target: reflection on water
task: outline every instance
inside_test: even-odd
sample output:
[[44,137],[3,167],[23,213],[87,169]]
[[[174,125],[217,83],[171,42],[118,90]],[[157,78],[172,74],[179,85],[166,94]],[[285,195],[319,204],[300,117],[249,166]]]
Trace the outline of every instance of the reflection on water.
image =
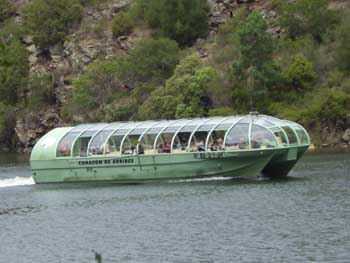
[[[105,183],[32,185],[5,187],[0,187],[0,262],[94,262],[94,251],[101,253],[104,262],[350,262],[350,256],[350,161],[350,154],[318,154],[306,156],[293,170],[291,177],[283,180],[238,180],[226,179],[184,180],[138,185],[122,185]],[[28,163],[17,157],[15,161],[10,159],[0,161],[0,184],[6,180],[31,180]]]

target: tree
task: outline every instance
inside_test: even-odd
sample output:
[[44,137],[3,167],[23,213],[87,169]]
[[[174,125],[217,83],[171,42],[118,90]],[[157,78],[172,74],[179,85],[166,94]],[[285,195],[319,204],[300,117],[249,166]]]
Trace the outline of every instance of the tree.
[[178,62],[178,55],[179,49],[177,44],[175,41],[168,39],[163,38],[159,39],[153,39],[141,40],[130,52],[128,57],[124,61],[123,65],[120,69],[119,78],[132,89],[143,83],[154,83],[160,85],[168,78],[172,75],[174,69]]
[[0,34],[0,101],[9,105],[14,105],[18,102],[19,98],[19,94],[23,89],[27,80],[28,74],[29,73],[28,54],[24,46],[16,37],[5,34],[4,35]]
[[160,35],[169,38],[176,40],[181,45],[188,45],[193,43],[197,38],[206,36],[208,29],[208,19],[207,17],[209,9],[208,4],[206,0],[171,0],[167,1],[155,0],[139,0],[138,4],[143,10],[143,12],[145,19],[151,27],[158,29]]
[[337,21],[336,12],[328,8],[329,0],[299,0],[293,3],[287,3],[283,5],[282,10],[281,23],[287,30],[289,37],[295,40],[296,39],[303,36],[308,33],[312,35],[315,40],[322,43],[323,36]]
[[257,12],[253,12],[245,19],[237,33],[239,44],[239,48],[240,58],[233,63],[232,68],[232,78],[234,87],[232,93],[233,100],[237,111],[245,111],[252,110],[252,107],[263,108],[266,106],[267,93],[280,79],[280,69],[273,59],[274,45],[272,37],[267,31],[268,26],[262,15]]
[[40,49],[44,50],[56,44],[63,42],[71,27],[80,21],[82,11],[82,7],[79,0],[62,0],[58,1],[54,0],[34,0],[25,7],[24,11],[26,28],[28,29],[29,33],[33,35],[33,41]]
[[13,5],[7,0],[0,0],[0,23],[4,22],[7,19],[14,13],[15,9]]
[[14,129],[16,125],[16,117],[15,112],[13,107],[6,105],[0,101],[0,141],[2,142],[10,148],[13,146],[13,141]]
[[139,115],[142,119],[146,119],[149,115],[153,118],[184,118],[198,116],[206,116],[210,107],[210,100],[208,96],[208,89],[213,87],[218,78],[217,73],[213,68],[204,66],[197,55],[191,55],[182,60],[180,64],[176,68],[173,76],[167,80],[165,87],[160,87],[150,94],[150,98],[139,108]]
[[113,36],[116,37],[117,37],[128,34],[131,32],[133,25],[132,21],[128,14],[122,11],[121,11],[117,13],[117,14],[113,19],[112,24],[112,28]]
[[347,73],[349,73],[350,71],[350,51],[349,47],[350,39],[350,19],[349,17],[345,17],[336,32],[336,39],[335,58],[337,62],[338,68]]
[[317,78],[317,73],[313,70],[313,66],[311,62],[306,59],[303,55],[296,55],[292,60],[291,64],[289,65],[287,70],[284,73],[284,77],[289,85],[294,89],[292,90],[301,91],[305,91],[310,88],[311,85],[313,81]]

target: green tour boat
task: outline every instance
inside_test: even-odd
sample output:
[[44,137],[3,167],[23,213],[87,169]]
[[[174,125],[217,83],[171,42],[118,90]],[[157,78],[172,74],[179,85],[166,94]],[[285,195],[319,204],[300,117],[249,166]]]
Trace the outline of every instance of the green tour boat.
[[172,179],[197,178],[217,176],[230,177],[255,177],[261,174],[270,177],[281,177],[286,176],[310,145],[310,137],[304,128],[298,124],[293,122],[255,113],[243,116],[216,117],[172,120],[154,120],[139,122],[127,122],[84,124],[74,127],[56,128],[44,135],[36,144],[31,154],[30,162],[34,181],[40,183],[96,181],[139,182]]

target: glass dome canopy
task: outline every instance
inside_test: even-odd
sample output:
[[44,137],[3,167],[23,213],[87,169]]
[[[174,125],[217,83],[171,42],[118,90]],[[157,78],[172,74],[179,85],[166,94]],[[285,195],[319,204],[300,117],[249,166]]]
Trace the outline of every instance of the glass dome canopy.
[[115,156],[135,154],[155,154],[203,151],[229,151],[294,146],[310,144],[310,137],[304,128],[296,123],[269,116],[256,114],[222,117],[214,117],[173,120],[155,120],[139,122],[120,122],[110,123],[84,124],[69,128],[65,134],[58,139],[55,151],[57,157]]

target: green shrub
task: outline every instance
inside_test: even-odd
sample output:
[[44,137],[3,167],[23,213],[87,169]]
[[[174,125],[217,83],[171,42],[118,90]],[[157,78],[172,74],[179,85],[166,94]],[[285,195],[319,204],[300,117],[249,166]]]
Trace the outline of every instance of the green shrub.
[[9,105],[14,105],[18,102],[20,93],[22,92],[27,80],[29,70],[28,57],[28,53],[24,46],[18,39],[13,36],[5,35],[0,34],[0,101]]
[[209,9],[208,4],[206,0],[174,0],[170,1],[152,0],[139,0],[138,4],[141,8],[145,19],[151,27],[158,29],[160,35],[169,38],[176,40],[181,45],[188,45],[193,43],[198,37],[205,37],[208,31],[208,19],[207,17]]
[[337,17],[336,12],[328,8],[329,0],[300,0],[293,3],[285,3],[282,10],[281,24],[286,28],[289,38],[296,39],[306,34],[310,34],[320,43],[328,29],[332,28],[337,21]]
[[44,50],[58,43],[63,42],[69,31],[72,26],[80,21],[82,13],[82,7],[79,0],[62,0],[58,1],[54,0],[34,0],[25,7],[24,11],[26,27],[31,35],[32,33],[34,42],[40,49]]
[[131,18],[128,15],[128,14],[122,11],[120,11],[113,19],[112,24],[112,28],[113,36],[116,37],[129,34],[131,32],[133,25]]
[[174,75],[169,79],[167,81],[165,87],[160,87],[153,92],[151,94],[150,98],[143,104],[139,110],[139,117],[146,120],[150,115],[154,118],[187,118],[197,116],[206,116],[211,105],[210,104],[208,93],[209,88],[213,87],[218,78],[217,73],[213,68],[204,66],[201,62],[200,58],[196,55],[191,55],[182,60],[180,64],[176,67]]
[[120,78],[132,88],[137,86],[141,83],[154,83],[161,84],[172,75],[173,71],[179,60],[178,56],[179,50],[177,43],[175,41],[168,39],[147,39],[139,42],[130,52],[125,62],[121,67]]
[[15,9],[13,5],[11,4],[9,0],[0,0],[0,23],[1,23],[7,19],[14,13]]
[[304,91],[310,88],[312,84],[317,77],[317,75],[313,69],[313,66],[311,62],[306,59],[303,55],[297,55],[293,57],[293,58],[290,65],[289,65],[287,70],[283,74],[286,81],[294,91]]
[[47,74],[36,74],[38,75],[33,75],[29,80],[28,84],[30,95],[28,99],[28,107],[31,109],[38,109],[44,106],[45,105],[50,105],[55,102],[54,101],[54,83],[51,75]]
[[347,15],[343,20],[341,25],[338,28],[336,32],[336,39],[335,58],[337,62],[339,69],[348,73],[350,72],[350,51],[349,47],[350,39],[350,19]]
[[14,131],[16,124],[16,115],[13,107],[4,104],[4,103],[0,102],[0,142],[4,143],[6,145],[11,149],[14,145]]

